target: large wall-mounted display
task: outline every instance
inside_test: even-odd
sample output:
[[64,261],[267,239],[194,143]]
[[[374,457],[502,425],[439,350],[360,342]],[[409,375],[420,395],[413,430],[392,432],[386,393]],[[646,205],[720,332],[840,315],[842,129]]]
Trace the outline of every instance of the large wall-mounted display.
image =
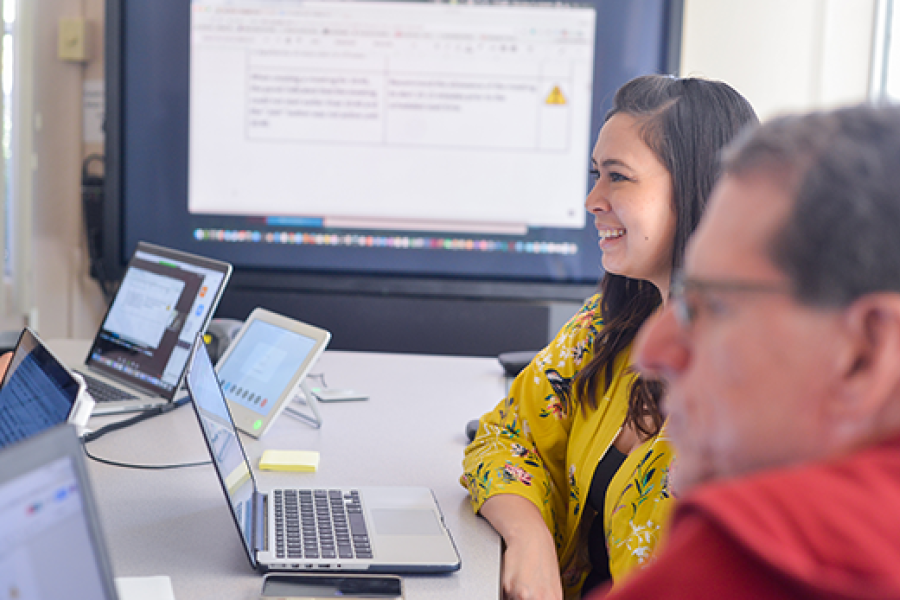
[[140,239],[229,261],[237,268],[218,314],[241,318],[258,304],[332,330],[334,348],[401,350],[487,354],[546,341],[549,324],[533,311],[548,311],[555,302],[577,303],[592,291],[601,272],[596,233],[582,206],[589,186],[589,153],[616,87],[637,74],[678,70],[682,1],[650,0],[593,0],[573,2],[444,2],[357,0],[107,0],[107,198],[104,248],[107,272],[118,273]]

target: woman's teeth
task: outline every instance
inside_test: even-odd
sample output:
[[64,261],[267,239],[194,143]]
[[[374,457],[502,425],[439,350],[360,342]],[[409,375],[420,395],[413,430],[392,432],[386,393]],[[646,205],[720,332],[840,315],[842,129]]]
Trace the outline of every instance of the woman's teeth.
[[612,239],[620,237],[625,234],[625,229],[606,229],[604,230],[598,230],[598,234],[601,240]]

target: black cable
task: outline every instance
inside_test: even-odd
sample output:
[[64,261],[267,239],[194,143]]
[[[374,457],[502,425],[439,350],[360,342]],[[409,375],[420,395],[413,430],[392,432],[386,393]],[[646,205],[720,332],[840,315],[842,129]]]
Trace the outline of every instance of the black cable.
[[90,275],[98,282],[105,300],[108,304],[112,298],[113,290],[112,286],[113,282],[107,275],[103,258],[104,250],[103,246],[105,190],[105,178],[103,174],[92,174],[90,167],[95,162],[105,166],[105,157],[101,154],[91,154],[85,158],[82,164],[82,207],[90,269]]
[[212,463],[210,460],[187,463],[156,465],[145,465],[119,462],[95,456],[88,451],[86,444],[83,444],[84,451],[87,457],[97,462],[111,466],[126,468],[153,470],[161,470],[183,468],[208,465]]
[[185,404],[189,401],[188,396],[175,401],[161,405],[158,407],[143,411],[135,416],[109,424],[82,436],[82,441],[86,443],[97,439],[110,432],[133,425],[147,419],[167,413]]
[[150,418],[168,413],[185,404],[190,400],[187,396],[172,402],[164,404],[159,407],[144,411],[135,416],[112,423],[86,434],[82,438],[85,455],[92,460],[107,465],[125,468],[156,470],[172,469],[199,466],[211,464],[210,460],[188,463],[157,465],[145,465],[119,462],[95,456],[87,449],[87,443],[95,440],[110,432],[125,428]]

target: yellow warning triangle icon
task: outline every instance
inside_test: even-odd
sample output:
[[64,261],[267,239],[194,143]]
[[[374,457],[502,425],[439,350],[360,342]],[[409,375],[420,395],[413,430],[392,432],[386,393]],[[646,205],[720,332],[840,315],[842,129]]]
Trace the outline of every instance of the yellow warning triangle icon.
[[563,105],[567,104],[566,98],[562,93],[559,86],[555,86],[548,96],[546,100],[546,104],[551,105]]

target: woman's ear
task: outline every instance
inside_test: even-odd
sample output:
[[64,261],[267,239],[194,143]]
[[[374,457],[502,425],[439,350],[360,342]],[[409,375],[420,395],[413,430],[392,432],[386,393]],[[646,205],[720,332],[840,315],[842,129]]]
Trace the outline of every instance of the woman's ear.
[[835,380],[837,385],[841,386],[829,411],[835,427],[842,437],[851,437],[876,433],[883,428],[900,426],[900,294],[888,293],[878,293],[865,295],[845,309],[845,336],[846,350],[841,358],[839,375]]

